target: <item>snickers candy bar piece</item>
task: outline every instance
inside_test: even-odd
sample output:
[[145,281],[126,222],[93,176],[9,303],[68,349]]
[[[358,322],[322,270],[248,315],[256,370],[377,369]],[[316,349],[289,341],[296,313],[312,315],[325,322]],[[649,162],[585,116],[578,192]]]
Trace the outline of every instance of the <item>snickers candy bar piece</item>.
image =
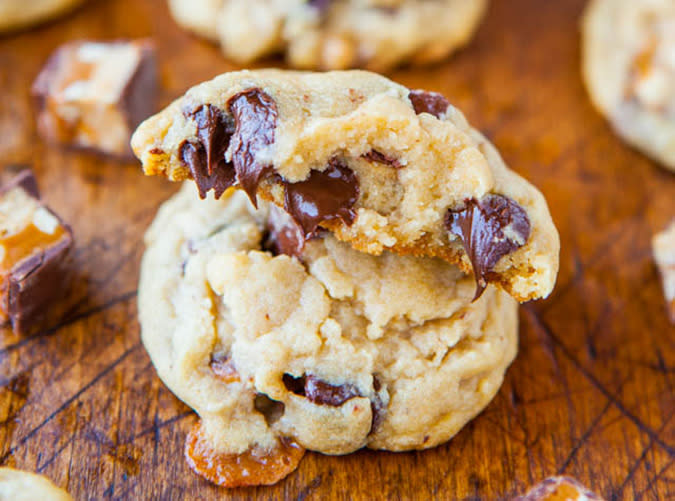
[[289,214],[294,224],[286,226],[284,243],[301,250],[297,235],[307,240],[326,230],[359,251],[378,256],[386,251],[422,257],[438,257],[475,276],[477,297],[490,283],[498,285],[520,301],[547,296],[554,286],[558,269],[559,238],[542,193],[506,166],[494,147],[440,93],[408,89],[381,76],[363,71],[303,73],[275,70],[230,72],[190,89],[186,95],[140,125],[132,137],[132,146],[148,175],[162,175],[174,180],[194,179],[202,199],[210,192],[219,199],[229,187],[243,189],[255,206],[261,199],[271,202]]
[[134,41],[117,41],[108,43],[85,41],[67,43],[55,51],[33,84],[32,92],[37,110],[37,125],[40,135],[49,142],[96,151],[103,154],[119,157],[131,157],[129,142],[132,132],[139,123],[154,111],[154,101],[157,88],[157,72],[154,46],[148,40]]
[[0,324],[10,323],[16,332],[28,332],[51,316],[52,302],[63,295],[68,283],[69,256],[73,243],[72,231],[57,216],[40,201],[35,180],[30,171],[24,171],[0,189]]
[[601,497],[589,490],[576,480],[570,477],[560,476],[548,478],[536,485],[524,496],[517,497],[516,500],[521,501],[603,501]]
[[654,258],[661,275],[666,306],[671,322],[675,325],[675,218],[667,228],[653,237],[652,243]]

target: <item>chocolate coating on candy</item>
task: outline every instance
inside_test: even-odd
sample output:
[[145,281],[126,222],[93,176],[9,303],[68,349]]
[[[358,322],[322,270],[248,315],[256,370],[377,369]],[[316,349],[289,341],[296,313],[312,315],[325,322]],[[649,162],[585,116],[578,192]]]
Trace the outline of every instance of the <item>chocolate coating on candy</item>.
[[0,186],[0,196],[1,196],[13,189],[20,186],[28,195],[37,200],[41,198],[35,177],[34,178],[33,172],[28,168],[23,169],[4,185]]
[[260,162],[257,158],[261,151],[274,142],[275,131],[278,114],[275,101],[268,95],[258,88],[252,88],[234,95],[227,103],[228,111],[234,116],[236,127],[232,139],[232,159],[237,175],[237,179],[255,206],[257,203],[256,193],[260,180],[272,169],[271,165]]
[[424,113],[429,113],[440,119],[446,112],[451,103],[447,100],[443,95],[439,93],[422,90],[411,90],[408,96],[412,104],[413,108],[417,114]]
[[307,180],[296,183],[286,183],[285,198],[285,209],[301,227],[306,237],[314,235],[320,223],[324,221],[340,219],[349,225],[353,223],[357,213],[352,208],[358,199],[359,193],[359,184],[354,172],[339,160],[333,159],[324,171],[312,171]]
[[486,287],[492,270],[499,259],[523,246],[529,237],[530,233],[530,223],[526,211],[512,200],[500,195],[488,195],[479,200],[471,199],[465,202],[465,206],[456,210],[449,210],[446,216],[445,223],[447,229],[461,238],[465,249],[472,264],[477,284],[476,299],[480,296]]

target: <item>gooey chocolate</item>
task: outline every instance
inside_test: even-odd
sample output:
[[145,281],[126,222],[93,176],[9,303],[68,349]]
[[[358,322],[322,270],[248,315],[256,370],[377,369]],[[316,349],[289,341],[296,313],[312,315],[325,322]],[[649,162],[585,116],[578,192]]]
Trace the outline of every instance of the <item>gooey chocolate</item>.
[[[251,88],[236,94],[227,101],[228,114],[211,105],[187,105],[183,111],[185,116],[196,123],[198,142],[184,141],[179,148],[179,157],[188,168],[197,185],[201,198],[205,197],[208,191],[213,190],[216,198],[220,197],[227,188],[236,184],[241,186],[255,205],[257,201],[257,190],[261,180],[273,175],[285,188],[285,198],[284,207],[302,231],[302,236],[292,227],[280,228],[272,235],[282,238],[278,251],[296,255],[302,250],[304,239],[314,236],[321,222],[340,219],[347,224],[352,224],[356,216],[353,206],[359,197],[359,184],[354,172],[338,159],[332,159],[323,171],[312,170],[308,179],[295,183],[290,183],[273,174],[272,166],[260,160],[261,152],[274,141],[278,113],[274,99],[259,88]],[[228,162],[225,155],[229,148],[232,153],[232,161]],[[381,154],[377,157],[384,162],[390,160]]]
[[232,138],[232,159],[239,182],[248,195],[252,202],[256,205],[256,196],[258,185],[265,174],[272,170],[272,166],[260,162],[257,157],[264,148],[273,143],[278,114],[274,100],[267,94],[256,88],[244,91],[233,96],[228,102],[228,110],[234,117],[236,128]]
[[264,249],[271,251],[275,255],[283,254],[300,258],[306,241],[304,232],[300,226],[292,219],[288,213],[274,205],[271,205],[269,215],[267,221],[267,227],[268,237],[263,244]]
[[417,89],[419,90],[411,90],[408,96],[412,104],[414,110],[417,114],[424,113],[429,113],[440,119],[446,112],[451,103],[440,93]]
[[233,125],[227,121],[224,114],[216,107],[208,104],[188,107],[182,110],[186,117],[190,117],[197,125],[197,135],[200,142],[194,143],[185,141],[179,148],[179,154],[181,159],[188,167],[197,185],[201,199],[205,197],[207,192],[213,190],[216,198],[220,197],[226,189],[235,183],[235,171],[233,165],[225,161],[225,153],[229,146],[231,137],[234,132]]
[[306,398],[311,402],[319,405],[340,406],[350,399],[361,396],[356,386],[351,384],[345,384],[337,386],[328,383],[311,374],[296,378],[289,374],[283,374],[283,382],[287,389],[293,393]]
[[[311,402],[320,405],[327,405],[337,407],[342,405],[349,400],[356,397],[362,397],[361,393],[355,385],[347,383],[340,385],[332,385],[311,374],[307,374],[297,378],[287,373],[283,375],[283,382],[288,390],[297,395],[305,397]],[[384,419],[384,405],[378,394],[381,388],[381,383],[375,375],[372,382],[376,393],[375,400],[371,400],[371,410],[372,416],[371,433],[379,427]]]
[[477,284],[475,299],[479,297],[486,287],[492,270],[499,259],[523,246],[529,237],[530,233],[530,222],[525,210],[512,199],[499,195],[488,195],[479,200],[473,199],[467,200],[462,208],[447,211],[445,222],[446,227],[450,232],[459,236],[472,264]]
[[338,219],[342,219],[346,224],[351,225],[356,217],[356,213],[352,208],[359,196],[359,184],[354,172],[338,159],[332,159],[326,169],[322,171],[312,170],[308,179],[297,183],[286,183],[284,207],[304,231],[306,237],[313,236],[321,222]]

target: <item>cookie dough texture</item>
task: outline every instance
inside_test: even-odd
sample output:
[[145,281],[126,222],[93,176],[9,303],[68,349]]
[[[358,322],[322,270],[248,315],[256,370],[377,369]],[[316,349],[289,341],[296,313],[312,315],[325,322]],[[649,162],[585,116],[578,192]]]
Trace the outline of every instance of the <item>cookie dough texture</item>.
[[83,0],[0,0],[0,33],[12,31],[31,26],[51,19],[66,12],[83,2]]
[[170,9],[177,23],[199,35],[220,44],[225,55],[243,65],[273,54],[284,53],[290,67],[302,69],[343,69],[359,67],[380,71],[402,63],[428,63],[442,59],[470,40],[487,6],[487,0],[203,0],[169,0]]
[[0,467],[0,501],[72,501],[71,496],[65,491],[57,487],[49,480],[43,476],[7,467]]
[[[395,255],[387,252],[377,257],[360,253],[326,233],[307,242],[301,260],[264,251],[267,209],[264,205],[256,212],[243,192],[230,190],[220,199],[200,200],[191,182],[161,208],[146,236],[147,249],[142,262],[139,302],[142,339],[161,378],[176,395],[197,411],[216,451],[240,454],[251,449],[273,449],[281,437],[292,439],[306,448],[330,454],[345,454],[365,446],[396,451],[432,447],[448,440],[487,405],[500,387],[505,370],[515,356],[517,341],[517,304],[510,296],[491,286],[473,303],[474,279],[442,260]],[[352,395],[335,403],[316,403],[293,388],[293,382],[305,377]],[[274,415],[258,409],[260,399],[276,402]]]
[[675,3],[671,0],[593,0],[587,8],[583,21],[583,72],[588,90],[595,106],[607,117],[618,134],[629,143],[647,154],[671,170],[675,170]]
[[[355,174],[359,184],[359,196],[353,208],[356,216],[351,225],[337,219],[320,224],[332,231],[339,240],[348,242],[357,250],[377,255],[387,250],[423,256],[437,256],[458,265],[466,272],[472,272],[472,265],[459,237],[447,230],[447,210],[462,206],[466,200],[483,198],[493,193],[514,201],[526,212],[531,232],[518,249],[502,257],[493,268],[492,279],[520,301],[547,296],[553,288],[558,270],[559,238],[544,199],[538,190],[507,167],[492,144],[468,124],[464,116],[439,94],[422,92],[428,111],[420,110],[414,92],[377,74],[361,71],[312,73],[272,70],[230,72],[193,88],[163,111],[142,123],[132,138],[133,150],[142,161],[146,174],[163,175],[175,181],[193,177],[181,149],[185,142],[204,144],[205,127],[199,131],[195,120],[186,110],[207,106],[228,116],[228,102],[234,96],[253,90],[268,98],[276,108],[272,142],[261,147],[260,139],[249,152],[256,162],[271,165],[277,177],[269,176],[258,185],[258,195],[284,205],[284,191],[274,180],[282,179],[289,184],[299,182],[328,167],[336,158]],[[239,126],[256,140],[255,126],[250,119],[241,118]],[[224,154],[226,161],[231,161],[236,141],[232,140]],[[373,151],[381,158],[373,161]]]

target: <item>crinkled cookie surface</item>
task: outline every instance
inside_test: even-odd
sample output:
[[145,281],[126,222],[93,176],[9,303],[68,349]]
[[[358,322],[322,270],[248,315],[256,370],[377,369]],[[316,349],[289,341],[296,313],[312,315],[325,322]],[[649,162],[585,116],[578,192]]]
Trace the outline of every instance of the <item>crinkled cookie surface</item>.
[[542,194],[506,166],[493,146],[440,94],[408,89],[378,75],[362,71],[307,73],[273,70],[230,72],[193,88],[161,112],[139,126],[131,143],[147,174],[163,175],[173,180],[194,179],[203,195],[212,189],[218,197],[231,185],[245,190],[253,200],[268,199],[289,212],[308,237],[323,228],[331,231],[338,240],[349,242],[357,250],[375,255],[385,252],[441,258],[475,274],[479,292],[490,282],[498,284],[520,301],[547,296],[553,288],[558,270],[559,238]]
[[675,3],[671,0],[593,0],[587,8],[583,22],[583,71],[587,87],[594,104],[610,121],[617,133],[630,144],[641,150],[671,170],[675,170]]
[[[274,482],[294,470],[305,448],[331,454],[345,454],[363,447],[392,450],[422,449],[445,442],[486,406],[501,385],[504,372],[515,355],[517,342],[517,304],[509,295],[490,285],[475,302],[473,278],[440,259],[396,255],[386,251],[377,257],[359,252],[325,232],[306,242],[301,252],[291,256],[275,251],[288,244],[284,212],[264,204],[256,212],[243,192],[230,190],[219,199],[200,200],[192,183],[186,183],[180,192],[162,207],[147,234],[139,292],[139,311],[144,343],[162,379],[176,395],[197,411],[202,422],[188,439],[187,456],[192,467],[211,480],[228,486]],[[259,457],[271,457],[272,477],[242,479],[233,472],[232,464],[255,464]]]

